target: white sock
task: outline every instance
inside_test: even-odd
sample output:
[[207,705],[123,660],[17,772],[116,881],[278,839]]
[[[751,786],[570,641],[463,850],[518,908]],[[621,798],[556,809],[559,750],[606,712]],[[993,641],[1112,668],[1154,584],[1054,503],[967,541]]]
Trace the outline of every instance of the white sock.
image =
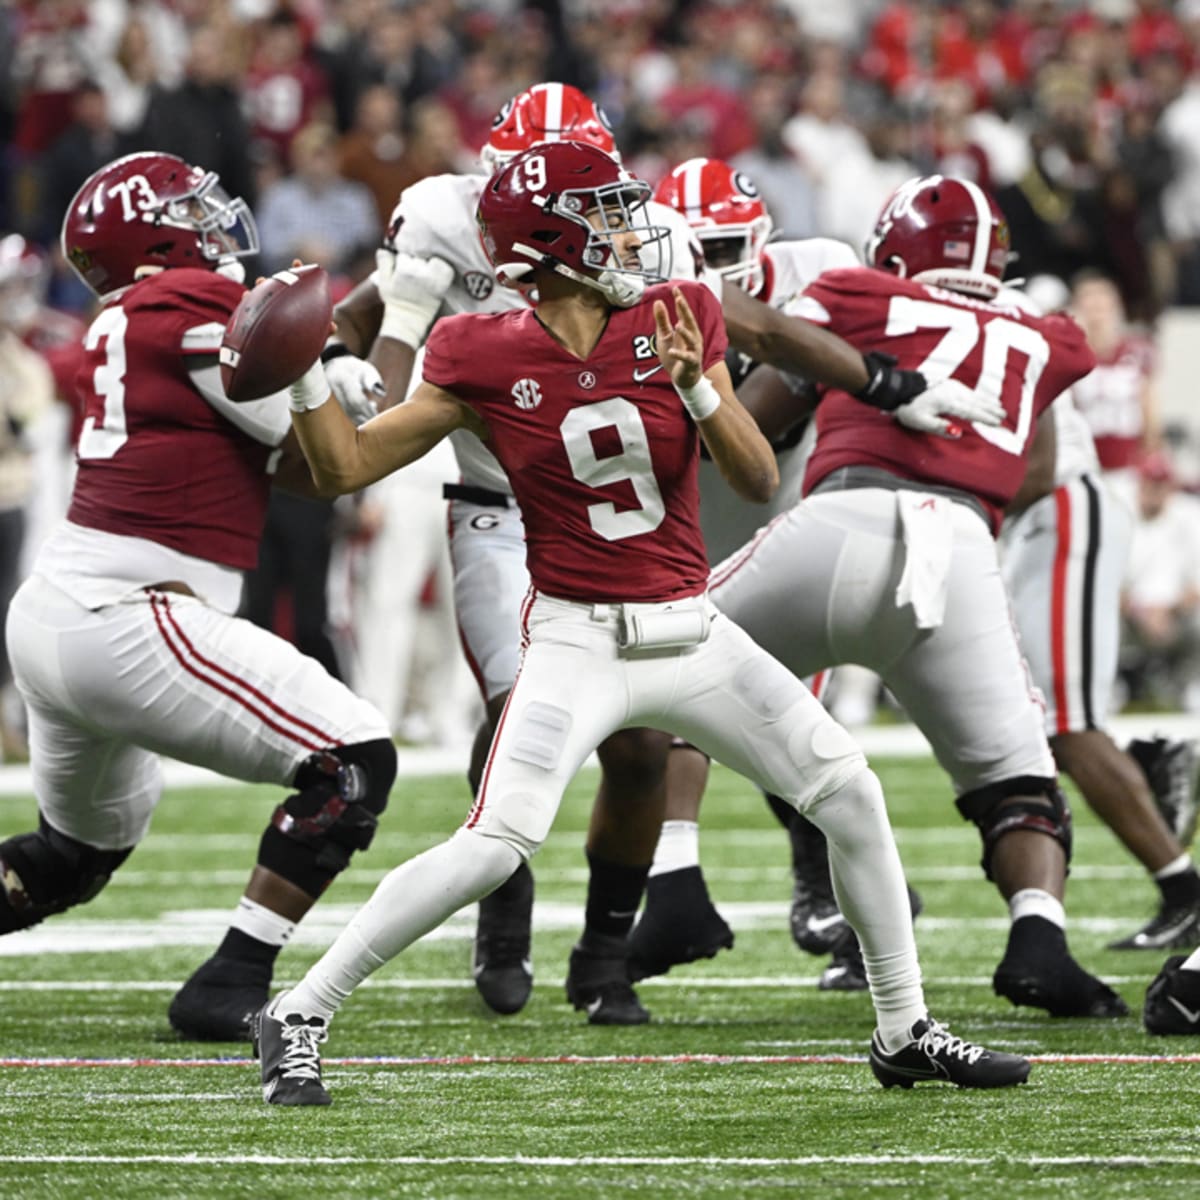
[[866,768],[835,792],[813,804],[803,813],[825,833],[828,842],[832,880],[839,907],[859,937],[879,1032],[885,1051],[894,1052],[911,1040],[911,1025],[928,1016],[915,943],[908,892],[879,781],[872,771]]
[[669,820],[663,822],[652,866],[649,873],[650,877],[699,865],[698,822],[685,820]]
[[1155,881],[1160,881],[1175,875],[1184,873],[1192,868],[1192,860],[1186,852],[1162,868],[1152,874]]
[[1036,916],[1044,918],[1059,928],[1065,930],[1065,911],[1062,902],[1046,891],[1036,888],[1024,888],[1013,894],[1009,900],[1010,918],[1013,923],[1025,917]]
[[1197,948],[1181,965],[1181,969],[1200,972],[1200,948]]
[[282,916],[243,895],[231,922],[231,927],[264,944],[281,947],[287,943],[296,926],[296,922]]
[[271,1010],[330,1020],[355,986],[417,939],[443,923],[452,913],[490,893],[513,873],[522,859],[515,849],[500,840],[460,828],[451,839],[419,855],[391,871],[318,962],[307,973],[302,981],[278,1000]]

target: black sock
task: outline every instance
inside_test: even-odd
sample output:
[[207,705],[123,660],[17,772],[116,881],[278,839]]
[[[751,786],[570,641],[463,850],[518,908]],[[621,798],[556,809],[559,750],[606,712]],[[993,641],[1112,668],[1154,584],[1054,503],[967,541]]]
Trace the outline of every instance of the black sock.
[[235,928],[229,928],[216,952],[220,956],[246,962],[258,963],[269,966],[273,965],[282,947],[262,942]]
[[764,792],[764,797],[773,814],[782,826],[790,832],[793,822],[799,815],[795,807],[787,801],[776,795]]
[[484,898],[481,903],[493,902],[499,905],[528,903],[533,889],[533,876],[528,863],[523,861],[508,879]]
[[1043,916],[1030,915],[1019,919],[1012,924],[1009,931],[1008,952],[1018,952],[1035,953],[1039,951],[1058,953],[1066,951],[1066,938],[1065,931]]
[[1171,907],[1183,907],[1200,901],[1200,876],[1194,866],[1156,881],[1159,887],[1164,905]]
[[630,866],[601,859],[588,852],[589,880],[585,914],[584,941],[588,941],[589,935],[624,938],[631,929],[645,889],[649,866]]

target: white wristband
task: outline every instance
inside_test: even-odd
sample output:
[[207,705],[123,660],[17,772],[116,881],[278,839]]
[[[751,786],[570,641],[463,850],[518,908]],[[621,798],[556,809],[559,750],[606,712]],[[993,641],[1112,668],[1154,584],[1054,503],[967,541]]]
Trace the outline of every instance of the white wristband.
[[289,404],[292,412],[308,412],[320,407],[330,399],[331,391],[322,364],[318,358],[303,375],[289,386]]
[[379,331],[379,336],[389,337],[401,342],[416,350],[421,346],[441,306],[441,299],[415,293],[411,298],[403,301],[389,300],[385,303],[385,308]]
[[704,375],[693,387],[685,389],[676,386],[676,390],[693,421],[699,422],[712,415],[721,403],[720,393],[711,380]]

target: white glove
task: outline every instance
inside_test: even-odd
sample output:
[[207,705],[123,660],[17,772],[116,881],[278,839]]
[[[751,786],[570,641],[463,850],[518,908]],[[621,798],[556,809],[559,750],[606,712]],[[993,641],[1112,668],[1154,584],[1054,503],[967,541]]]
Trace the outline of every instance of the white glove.
[[953,439],[961,437],[964,423],[975,423],[990,426],[1000,426],[1007,412],[999,400],[984,396],[953,379],[947,379],[930,385],[927,390],[894,410],[893,415],[903,425],[917,431]]
[[339,404],[357,427],[377,415],[378,410],[378,399],[387,393],[378,369],[372,364],[347,352],[328,359],[324,366],[325,374],[330,389]]
[[415,350],[421,345],[455,276],[454,268],[445,260],[434,257],[426,259],[381,248],[376,253],[375,285],[386,308],[379,333],[403,342]]

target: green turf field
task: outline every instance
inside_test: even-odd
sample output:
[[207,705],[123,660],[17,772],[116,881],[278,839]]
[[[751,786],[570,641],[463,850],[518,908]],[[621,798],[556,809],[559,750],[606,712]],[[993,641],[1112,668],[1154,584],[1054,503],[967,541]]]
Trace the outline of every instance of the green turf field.
[[[760,799],[734,775],[718,771],[706,805],[702,845],[711,891],[738,936],[734,950],[639,988],[654,1020],[641,1029],[591,1028],[562,999],[566,958],[581,919],[585,879],[582,841],[595,775],[579,779],[537,861],[534,998],[519,1016],[499,1019],[485,1010],[468,978],[473,909],[408,951],[358,991],[339,1016],[326,1049],[331,1109],[282,1110],[264,1105],[247,1046],[186,1044],[172,1037],[164,1015],[171,993],[218,940],[253,859],[258,832],[278,793],[265,787],[171,792],[163,799],[151,834],[96,902],[0,944],[0,1197],[489,1197],[753,1196],[1134,1197],[1200,1195],[1200,1039],[1151,1039],[1139,1026],[1141,996],[1163,957],[1102,949],[1151,914],[1155,891],[1107,833],[1077,804],[1077,850],[1068,895],[1073,950],[1122,992],[1135,1014],[1121,1021],[1058,1021],[993,996],[989,977],[1004,945],[1005,909],[978,872],[978,837],[956,817],[944,778],[927,759],[878,760],[909,878],[926,901],[917,933],[932,1011],[959,1034],[1037,1058],[1028,1087],[986,1094],[934,1086],[883,1092],[864,1061],[872,1023],[866,996],[818,993],[820,963],[793,948],[785,922],[790,886],[785,839]],[[333,888],[280,959],[279,979],[297,977],[389,866],[452,831],[467,807],[466,786],[456,779],[400,780],[376,844]],[[30,798],[0,798],[0,834],[30,827],[34,809]]]

